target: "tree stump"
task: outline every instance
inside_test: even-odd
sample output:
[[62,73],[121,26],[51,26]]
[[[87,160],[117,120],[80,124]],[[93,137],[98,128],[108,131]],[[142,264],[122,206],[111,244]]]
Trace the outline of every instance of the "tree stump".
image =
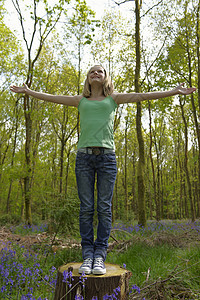
[[[107,272],[105,275],[87,275],[83,278],[78,272],[81,263],[77,263],[73,262],[59,267],[58,272],[56,288],[54,300],[69,300],[80,299],[89,300],[93,299],[97,300],[103,300],[104,295],[110,295],[115,294],[116,298],[114,299],[123,300],[128,300],[129,290],[129,280],[132,274],[131,272],[123,268],[118,265],[107,263],[105,264]],[[66,278],[65,282],[62,281]]]

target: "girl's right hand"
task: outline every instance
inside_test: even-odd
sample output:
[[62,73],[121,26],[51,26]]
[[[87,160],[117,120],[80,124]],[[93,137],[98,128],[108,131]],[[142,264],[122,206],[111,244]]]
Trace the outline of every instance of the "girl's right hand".
[[13,92],[18,93],[22,93],[26,94],[27,93],[29,89],[25,83],[23,83],[23,86],[19,87],[14,85],[10,87],[10,90]]

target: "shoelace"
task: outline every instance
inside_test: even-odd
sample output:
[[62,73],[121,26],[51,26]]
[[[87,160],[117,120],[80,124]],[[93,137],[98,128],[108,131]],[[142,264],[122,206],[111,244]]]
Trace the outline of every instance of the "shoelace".
[[104,267],[104,263],[102,258],[95,258],[94,265],[95,267],[100,266],[100,267]]
[[88,258],[84,260],[83,265],[86,266],[91,266],[93,261],[92,260],[91,258]]

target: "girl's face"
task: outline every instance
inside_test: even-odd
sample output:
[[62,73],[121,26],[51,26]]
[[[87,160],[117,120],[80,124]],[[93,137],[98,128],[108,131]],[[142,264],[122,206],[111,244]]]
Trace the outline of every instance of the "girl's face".
[[100,66],[95,66],[91,68],[88,74],[89,83],[90,85],[94,82],[102,82],[102,84],[105,78],[105,73],[104,69]]

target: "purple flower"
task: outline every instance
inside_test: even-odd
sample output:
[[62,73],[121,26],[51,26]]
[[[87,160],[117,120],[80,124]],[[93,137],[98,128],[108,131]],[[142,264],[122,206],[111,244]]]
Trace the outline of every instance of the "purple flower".
[[6,286],[2,286],[1,289],[2,294],[5,290],[6,292]]
[[50,276],[46,275],[44,276],[44,280],[49,281],[49,277]]
[[[75,300],[84,300],[83,296],[81,295],[76,295],[75,298]],[[93,299],[93,298],[92,297],[92,299]]]
[[64,271],[63,274],[63,282],[66,282],[69,277],[69,275],[68,271]]
[[130,294],[134,291],[132,290],[136,290],[139,294],[140,293],[140,289],[137,285],[133,285],[131,288],[131,291],[128,293]]

